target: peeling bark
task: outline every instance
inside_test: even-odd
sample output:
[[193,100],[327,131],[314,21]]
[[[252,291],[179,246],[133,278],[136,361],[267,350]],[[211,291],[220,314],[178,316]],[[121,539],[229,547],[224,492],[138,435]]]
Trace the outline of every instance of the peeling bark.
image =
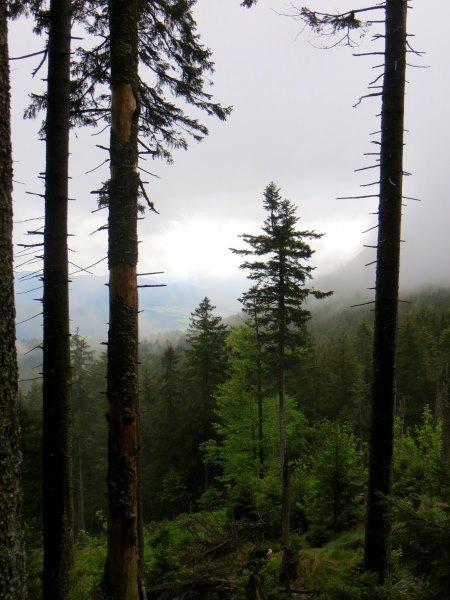
[[138,159],[137,139],[139,108],[137,100],[138,57],[137,48],[138,0],[109,0],[111,59],[111,71],[112,121],[110,147],[111,177],[109,188],[109,228],[108,253],[110,276],[109,289],[110,316],[109,321],[107,387],[108,409],[108,473],[107,477],[109,510],[108,521],[108,545],[103,588],[108,596],[117,600],[142,600],[146,596],[140,575],[141,557],[140,549],[138,434],[138,302],[136,268],[138,257],[137,225],[139,182],[137,171]]
[[112,90],[112,107],[111,111],[112,119],[112,128],[115,136],[120,143],[125,144],[129,142],[131,137],[132,131],[133,115],[137,107],[136,99],[131,85],[127,83],[114,86]]

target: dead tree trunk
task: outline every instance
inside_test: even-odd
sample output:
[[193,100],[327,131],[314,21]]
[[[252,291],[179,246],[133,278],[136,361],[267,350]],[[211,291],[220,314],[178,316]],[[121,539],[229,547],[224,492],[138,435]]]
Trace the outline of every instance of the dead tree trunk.
[[395,391],[395,357],[398,301],[403,165],[404,102],[406,55],[406,30],[407,0],[386,0],[385,68],[382,95],[380,171],[379,219],[375,295],[375,310],[372,409],[369,467],[369,486],[367,504],[365,550],[365,568],[376,573],[382,584],[388,575],[390,526],[388,509],[383,499],[391,491],[391,471],[393,440],[393,418]]
[[45,130],[46,138],[45,207],[43,322],[43,526],[44,548],[43,595],[45,600],[67,599],[69,592],[69,577],[73,561],[73,533],[70,382],[71,378],[69,316],[67,227],[69,134],[71,5],[70,0],[53,0],[50,5],[48,60],[48,100]]

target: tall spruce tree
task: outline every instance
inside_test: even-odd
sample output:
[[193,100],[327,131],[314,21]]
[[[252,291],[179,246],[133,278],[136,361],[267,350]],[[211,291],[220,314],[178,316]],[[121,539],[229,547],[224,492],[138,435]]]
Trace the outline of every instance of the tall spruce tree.
[[[75,6],[82,9],[74,16],[85,25],[89,34],[100,36],[101,42],[93,48],[77,48],[73,55],[70,114],[73,124],[89,125],[98,124],[102,119],[111,124],[111,147],[110,151],[111,179],[100,191],[100,197],[109,207],[110,324],[108,353],[109,445],[109,472],[110,518],[108,554],[105,569],[106,588],[119,597],[129,588],[131,596],[144,594],[141,583],[132,583],[136,565],[142,566],[133,535],[121,535],[120,531],[134,532],[130,509],[134,504],[134,495],[137,491],[137,324],[137,288],[136,279],[138,194],[142,195],[152,210],[154,206],[148,197],[138,171],[139,154],[165,158],[170,162],[172,148],[186,148],[188,135],[199,141],[207,132],[207,128],[174,103],[173,97],[222,120],[231,111],[212,101],[204,75],[213,70],[209,49],[201,46],[192,14],[193,2],[156,2],[149,0],[128,2],[94,0]],[[35,96],[29,115],[50,103],[50,90],[47,96]],[[139,76],[138,61],[151,78]],[[111,96],[104,93],[104,85],[111,85]],[[33,8],[41,6],[41,1],[29,2]],[[68,376],[61,367],[57,377]],[[66,2],[60,2],[61,13],[65,11]],[[59,33],[64,36],[67,29],[65,24]],[[126,361],[119,358],[123,351]]]
[[[105,22],[100,10],[94,11],[94,30],[102,32],[106,28],[108,39],[93,51],[82,54],[77,85],[82,113],[90,82],[104,78],[111,85],[111,137],[110,154],[111,178],[105,190],[109,209],[110,324],[108,342],[108,375],[107,392],[109,408],[108,479],[109,505],[108,551],[105,569],[105,583],[110,595],[126,599],[143,598],[142,545],[139,546],[138,467],[138,390],[137,381],[138,313],[136,268],[138,256],[137,221],[139,193],[144,196],[149,206],[154,208],[146,193],[138,171],[139,147],[141,153],[170,159],[170,150],[175,147],[186,147],[185,132],[198,139],[207,132],[207,128],[186,114],[166,96],[172,94],[191,105],[223,119],[229,111],[212,102],[205,90],[204,73],[212,70],[209,51],[199,44],[191,11],[192,3],[110,0],[108,4],[109,26]],[[85,109],[99,115],[109,115],[109,108],[104,105],[104,97],[99,96]],[[151,85],[138,72],[139,62],[152,73]],[[107,52],[109,45],[110,71],[109,76]],[[100,8],[104,7],[105,2],[97,2]]]
[[310,295],[318,299],[330,295],[306,286],[308,280],[312,278],[313,267],[306,263],[314,252],[305,240],[321,239],[322,235],[313,231],[296,229],[297,222],[296,209],[292,202],[282,198],[276,185],[272,182],[265,188],[263,205],[268,214],[262,229],[262,233],[258,235],[244,234],[240,236],[251,248],[242,250],[232,249],[233,252],[249,258],[240,267],[249,271],[248,278],[257,284],[248,293],[243,295],[244,306],[249,294],[256,298],[259,309],[263,343],[274,351],[274,366],[276,370],[279,407],[280,467],[282,487],[282,542],[288,554],[289,546],[289,510],[290,506],[289,475],[286,430],[286,402],[285,377],[287,365],[293,349],[302,343],[305,325],[311,314],[303,305]]
[[0,414],[0,596],[6,600],[24,600],[26,596],[25,556],[22,523],[21,460],[19,420],[18,415],[18,372],[15,339],[15,315],[12,234],[12,164],[10,122],[10,92],[8,54],[7,1],[1,0],[0,6],[0,210]]
[[110,163],[111,177],[108,188],[109,219],[108,223],[109,299],[108,367],[107,372],[108,422],[108,542],[104,581],[107,594],[119,600],[142,600],[145,594],[141,577],[140,560],[138,482],[139,469],[138,460],[138,305],[136,268],[138,257],[137,227],[139,183],[138,168],[138,127],[139,109],[137,40],[138,36],[139,0],[110,0],[108,5],[110,26],[111,105]]

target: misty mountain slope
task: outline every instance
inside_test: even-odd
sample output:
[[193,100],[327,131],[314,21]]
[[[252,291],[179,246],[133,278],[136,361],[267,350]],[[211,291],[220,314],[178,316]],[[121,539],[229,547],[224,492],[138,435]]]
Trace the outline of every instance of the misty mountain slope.
[[[188,327],[190,315],[204,297],[208,296],[220,315],[226,318],[240,314],[241,306],[238,299],[250,284],[239,271],[235,277],[202,279],[197,281],[169,281],[165,275],[160,279],[141,277],[140,284],[166,283],[166,287],[144,288],[140,290],[140,336],[144,338],[174,331],[184,330]],[[375,275],[374,250],[366,248],[339,269],[311,281],[314,288],[324,291],[333,290],[334,294],[329,298],[308,305],[313,314],[311,326],[315,328],[318,323],[328,323],[329,327],[337,313],[345,311],[351,306],[371,302],[374,297],[373,287]],[[79,328],[81,333],[88,336],[94,348],[107,339],[108,303],[107,276],[81,275],[73,277],[70,289],[71,330]],[[17,273],[16,281],[17,340],[40,338],[42,326],[41,307],[42,284],[39,278],[25,273]],[[444,273],[440,275],[432,270],[414,270],[414,261],[409,260],[407,255],[402,271],[401,298],[407,300],[428,297],[431,302],[446,303],[446,291],[450,284]],[[351,309],[348,317],[349,321],[365,319],[371,321],[371,304]]]

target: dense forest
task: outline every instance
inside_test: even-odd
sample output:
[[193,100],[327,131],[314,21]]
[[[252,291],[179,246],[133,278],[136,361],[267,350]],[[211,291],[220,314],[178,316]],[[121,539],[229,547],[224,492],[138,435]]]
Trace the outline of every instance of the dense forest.
[[[450,354],[450,292],[445,288],[405,297],[399,295],[402,211],[407,200],[418,200],[403,193],[404,105],[408,53],[418,56],[407,34],[408,0],[396,0],[334,14],[293,7],[293,17],[319,36],[352,46],[352,35],[376,28],[372,38],[384,48],[366,55],[383,57],[382,72],[369,86],[367,97],[381,97],[380,125],[371,159],[379,179],[362,187],[378,186],[375,194],[362,192],[356,199],[377,198],[373,299],[338,312],[319,307],[334,291],[314,287],[314,245],[324,234],[302,227],[297,205],[270,178],[260,193],[265,216],[258,231],[240,233],[240,247],[229,250],[239,257],[248,282],[239,299],[242,311],[227,323],[208,295],[192,308],[188,329],[154,341],[139,338],[139,289],[162,286],[140,278],[160,273],[138,273],[138,219],[157,211],[142,162],[147,158],[172,162],[174,151],[204,138],[209,130],[193,113],[226,121],[232,110],[214,99],[209,88],[214,67],[211,51],[201,43],[193,10],[196,0],[30,0],[0,3],[0,450],[0,597],[5,600],[132,600],[185,598],[269,600],[306,597],[331,600],[446,599],[450,585],[448,554],[450,546],[450,421],[448,377]],[[30,276],[42,282],[42,336],[29,351],[42,351],[42,371],[30,378],[18,376],[27,357],[17,355],[15,328],[11,129],[8,40],[8,19],[32,19],[35,33],[45,39],[43,50],[13,59],[42,58],[33,76],[46,66],[45,93],[33,93],[25,117],[45,116],[40,134],[45,146],[43,181],[44,226],[28,231],[34,242],[19,245],[24,264],[43,264]],[[109,146],[97,146],[108,155],[109,179],[97,182],[97,210],[107,214],[108,297],[108,335],[104,352],[90,346],[86,332],[71,329],[68,231],[71,130],[99,126],[109,134]],[[241,10],[254,8],[258,0],[243,0]]]
[[[262,357],[263,444],[258,442],[257,365],[258,346],[251,320],[242,315],[239,325],[225,326],[208,297],[192,313],[190,329],[171,343],[140,341],[140,393],[143,511],[147,542],[148,594],[157,594],[173,585],[174,596],[186,585],[231,585],[235,594],[244,594],[245,577],[237,576],[254,550],[271,545],[275,553],[262,566],[270,598],[283,590],[272,588],[279,546],[281,499],[278,472],[278,426],[276,388],[268,356]],[[373,581],[363,579],[352,589],[362,544],[365,489],[367,485],[367,459],[371,373],[372,315],[369,308],[354,308],[335,315],[332,324],[318,311],[294,356],[287,375],[289,460],[292,472],[291,528],[301,554],[301,580],[310,590],[327,588],[329,598],[386,597],[372,594]],[[447,555],[448,535],[449,454],[447,395],[450,328],[450,292],[441,290],[412,296],[402,308],[398,333],[393,488],[389,501],[395,516],[392,597],[444,598],[448,583]],[[78,330],[71,338],[73,374],[73,455],[76,549],[81,561],[77,571],[79,598],[101,576],[106,509],[106,451],[105,402],[106,354],[95,354]],[[39,591],[40,559],[41,479],[40,475],[41,387],[35,383],[20,398],[24,458],[23,477],[25,517],[29,547],[30,582],[36,595]],[[405,596],[409,584],[416,592]],[[421,596],[417,587],[425,586]]]

